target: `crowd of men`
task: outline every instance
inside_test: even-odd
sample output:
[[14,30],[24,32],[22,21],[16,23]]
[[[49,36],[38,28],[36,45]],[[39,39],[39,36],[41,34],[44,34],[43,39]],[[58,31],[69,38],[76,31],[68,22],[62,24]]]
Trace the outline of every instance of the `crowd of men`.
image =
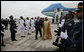
[[[33,34],[36,30],[36,33],[35,40],[37,40],[38,31],[40,31],[41,37],[42,35],[41,28],[40,30],[36,29],[40,27],[40,26],[44,26],[43,25],[44,18],[40,18],[39,15],[37,18],[36,16],[34,20],[34,18],[29,19],[29,17],[26,17],[26,19],[24,18],[22,17],[24,16],[20,16],[20,19],[17,21],[19,21],[20,33],[21,37],[25,37],[24,32],[25,29],[27,31],[27,35],[31,35],[32,32]],[[1,19],[1,45],[4,46],[5,46],[3,38],[4,36],[4,30],[8,30],[8,25],[10,25],[10,29],[9,27],[11,35],[11,41],[16,41],[18,40],[14,37],[16,37],[17,29],[18,25],[17,27],[16,21],[13,16],[12,14],[10,17],[9,15],[9,19],[5,18],[7,19]],[[37,23],[36,20],[38,20],[40,25],[35,24]],[[37,28],[37,26],[38,26],[38,27]],[[30,33],[30,31],[31,31],[31,32]]]
[[[69,13],[65,15],[67,16],[63,16],[60,23],[58,25],[59,27],[60,28],[54,31],[56,32],[58,36],[56,40],[55,41],[54,43],[53,41],[53,45],[60,47],[59,48],[59,50],[63,51],[67,50],[65,51],[82,51],[83,49],[82,44],[83,46],[83,28],[82,30],[83,26],[82,28],[83,24],[82,25],[83,21],[82,19],[83,13],[83,4],[81,1],[78,5],[78,9],[76,11],[76,13],[75,13],[71,11],[67,12]],[[20,32],[21,37],[25,37],[24,33],[25,27],[27,31],[28,36],[29,35],[31,35],[31,32],[29,31],[30,27],[33,34],[36,30],[36,33],[35,40],[37,40],[38,30],[40,34],[40,37],[42,37],[42,34],[41,29],[43,25],[44,19],[42,18],[39,19],[39,15],[36,20],[36,16],[34,20],[32,17],[30,21],[29,17],[26,17],[26,20],[24,20],[23,16],[20,16],[19,22],[20,26],[21,34]],[[6,29],[7,31],[8,27],[8,22],[10,25],[11,39],[13,41],[18,41],[15,39],[15,35],[17,32],[17,30],[16,30],[18,26],[17,27],[15,20],[14,22],[13,16],[9,16],[10,20],[10,22],[6,17],[6,20],[3,20],[2,18],[1,23],[1,34],[2,42],[2,46],[6,46],[4,44],[3,38],[4,34],[4,29]],[[78,19],[80,21],[78,22],[74,22],[74,17]],[[60,37],[61,39],[61,44],[58,44],[58,41]],[[63,33],[64,35],[67,34],[67,36],[63,37],[62,38]],[[4,24],[5,27],[3,27]]]

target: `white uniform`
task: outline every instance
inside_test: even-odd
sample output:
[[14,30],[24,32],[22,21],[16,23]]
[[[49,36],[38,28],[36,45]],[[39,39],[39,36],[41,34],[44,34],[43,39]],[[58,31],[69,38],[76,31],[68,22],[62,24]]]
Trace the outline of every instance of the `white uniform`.
[[35,30],[35,25],[34,20],[31,20],[31,31],[34,32]]
[[25,22],[27,30],[27,33],[29,33],[30,21],[31,20],[26,20]]
[[20,24],[21,36],[24,36],[24,20],[20,19]]
[[63,12],[61,8],[61,11],[57,12],[56,11],[55,18],[55,23],[56,21],[57,16],[56,18],[57,14],[58,16],[58,22],[57,23],[61,22],[60,21],[61,15],[62,17],[61,13]]

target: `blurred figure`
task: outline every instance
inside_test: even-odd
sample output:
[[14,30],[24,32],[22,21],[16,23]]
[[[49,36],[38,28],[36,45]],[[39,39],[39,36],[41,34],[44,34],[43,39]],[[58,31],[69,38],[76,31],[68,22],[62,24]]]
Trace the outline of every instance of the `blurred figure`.
[[5,46],[3,38],[4,36],[4,26],[1,21],[1,46]]
[[17,31],[16,32],[17,27],[15,21],[13,20],[13,16],[9,16],[10,20],[9,25],[10,23],[10,26],[11,38],[12,41],[18,41],[15,39],[15,35]]
[[58,35],[57,36],[57,37],[55,41],[54,43],[53,41],[53,45],[58,44],[59,38],[61,31],[62,28],[65,22],[65,16],[64,16],[59,24],[59,29],[55,30],[54,32],[58,33],[54,36]]
[[24,34],[24,28],[25,30],[24,26],[24,22],[25,24],[23,17],[24,16],[20,16],[20,22],[19,20],[20,25],[21,35],[21,37],[25,37]]
[[50,20],[49,22],[46,16],[43,26],[43,34],[42,39],[52,39],[51,30]]
[[[34,23],[35,25],[37,18],[35,16]],[[35,30],[36,32],[36,29]]]
[[8,27],[8,23],[9,21],[6,17],[5,22],[5,28],[7,31]]
[[75,47],[76,51],[83,51],[83,28],[82,30],[83,26],[83,18],[82,20],[83,16],[83,2],[80,2],[78,5],[78,10],[76,11],[76,15],[79,20],[80,21],[75,24],[71,34],[73,35],[73,40],[72,38],[74,45],[75,43]]
[[[66,32],[64,31],[67,30],[67,35],[68,35],[67,39],[62,39],[62,44],[64,45],[64,49],[67,50],[71,48],[69,48],[72,43],[70,38],[73,36],[70,34],[73,28],[75,23],[73,19],[74,15],[73,17],[73,14],[70,14],[70,13],[66,15],[66,18],[64,26],[62,27],[62,31]],[[68,42],[68,44],[65,43]]]
[[[67,39],[64,43],[65,46],[67,51],[83,51],[82,47],[83,43],[82,45],[83,41],[83,28],[82,30],[83,26],[82,27],[83,23],[83,19],[82,21],[83,13],[83,3],[81,1],[78,5],[78,9],[76,13],[76,15],[79,20],[80,21],[73,25],[73,26],[72,30],[69,30],[68,34],[69,34]],[[71,29],[70,27],[69,29]],[[79,6],[80,6],[80,7],[79,8]]]
[[57,8],[55,16],[55,21],[58,25],[63,14],[62,12],[63,12],[62,8],[60,11],[59,8]]
[[[68,35],[67,39],[63,39],[62,37],[61,44],[59,47],[61,48],[58,50],[67,50],[69,48],[67,47],[71,47],[69,46],[73,43],[71,43],[71,39],[68,39],[72,37],[72,35],[70,34],[72,30],[75,23],[74,24],[73,16],[74,18],[73,14],[69,13],[68,13],[65,18],[65,22],[61,29],[61,32],[59,33],[64,32],[64,34],[67,29],[67,35]],[[65,43],[68,42],[68,44]],[[59,45],[59,44],[58,43],[58,45]]]
[[37,40],[38,30],[40,34],[40,37],[42,37],[42,32],[41,27],[42,29],[42,24],[40,20],[39,21],[39,17],[38,15],[35,25],[36,31],[35,40]]
[[34,20],[35,19],[31,18],[31,28],[32,34],[35,30],[35,25]]
[[27,34],[30,35],[29,31],[30,23],[29,17],[27,17],[25,22],[27,30]]
[[4,19],[2,17],[1,22],[4,26]]
[[[26,25],[24,22],[24,27],[26,27]],[[27,20],[23,19],[24,21],[25,22]],[[25,29],[26,31],[26,28]]]
[[40,22],[42,23],[42,28],[43,26],[44,21],[43,18],[40,18]]
[[[68,35],[67,40],[66,38],[63,42],[62,40],[62,44],[60,45],[63,45],[59,47],[63,47],[65,52],[65,50],[68,51],[83,51],[83,46],[82,48],[83,44],[83,30],[82,29],[83,25],[82,27],[83,21],[82,22],[83,9],[83,3],[81,2],[77,5],[80,6],[77,11],[76,15],[79,20],[79,22],[75,23],[77,24],[71,25],[70,23],[66,23],[68,22],[68,20],[64,22],[66,22],[65,27],[64,29],[63,27],[64,32],[66,28],[67,30]],[[69,16],[68,15],[68,17],[69,17]],[[70,21],[70,20],[69,19],[69,21]],[[70,27],[71,27],[71,28],[70,29]]]
[[35,16],[34,23],[35,23],[37,19]]

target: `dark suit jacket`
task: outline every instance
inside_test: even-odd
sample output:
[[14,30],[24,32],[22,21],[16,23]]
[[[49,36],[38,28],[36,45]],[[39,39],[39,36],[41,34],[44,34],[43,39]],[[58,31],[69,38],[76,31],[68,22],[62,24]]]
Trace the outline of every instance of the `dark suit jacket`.
[[14,20],[10,20],[10,28],[11,32],[14,32],[15,34],[16,30],[14,29],[18,29],[17,28],[16,24]]
[[42,21],[40,19],[38,24],[37,19],[35,23],[35,28],[38,29],[42,28]]

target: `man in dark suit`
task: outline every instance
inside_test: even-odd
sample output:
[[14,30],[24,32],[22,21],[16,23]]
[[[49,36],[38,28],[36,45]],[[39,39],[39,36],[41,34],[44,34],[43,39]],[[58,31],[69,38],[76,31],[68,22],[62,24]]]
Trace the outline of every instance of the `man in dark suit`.
[[15,35],[17,31],[14,29],[18,29],[17,28],[15,21],[13,20],[13,16],[8,17],[10,18],[10,23],[9,21],[10,25],[10,26],[11,38],[12,41],[18,41],[15,39]]
[[41,28],[42,28],[42,24],[41,19],[40,21],[38,16],[35,24],[36,31],[35,40],[37,40],[38,30],[40,34],[40,37],[42,37],[42,33]]

